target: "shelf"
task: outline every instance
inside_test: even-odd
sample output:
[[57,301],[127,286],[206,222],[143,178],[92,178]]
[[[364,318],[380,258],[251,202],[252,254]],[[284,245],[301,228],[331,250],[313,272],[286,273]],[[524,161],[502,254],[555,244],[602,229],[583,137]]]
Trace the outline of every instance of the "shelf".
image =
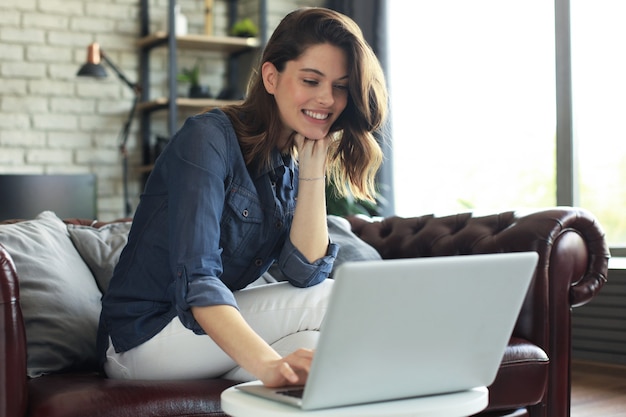
[[[222,36],[214,36],[195,34],[189,34],[176,37],[176,43],[179,48],[228,53],[231,54],[248,50],[260,47],[260,40],[257,38],[249,38]],[[160,31],[139,39],[137,44],[141,48],[150,48],[160,46],[167,43],[168,33]]]
[[[141,123],[141,137],[142,165],[138,169],[138,173],[147,174],[152,170],[154,161],[152,119],[156,118],[166,122],[169,137],[173,136],[181,120],[181,116],[188,117],[189,113],[197,113],[234,104],[241,104],[243,100],[225,100],[209,98],[176,97],[180,92],[176,74],[179,59],[183,56],[194,56],[201,52],[210,53],[206,58],[224,66],[226,70],[224,92],[236,91],[240,81],[238,77],[238,67],[245,53],[259,51],[263,45],[262,38],[251,37],[217,36],[202,34],[189,34],[176,36],[167,30],[150,32],[150,1],[142,0],[140,4],[141,32],[143,36],[136,41],[139,57],[142,97],[151,99],[138,102],[137,109]],[[165,52],[167,76],[167,91],[151,94],[150,76],[151,68],[151,57],[157,48],[162,48],[161,52]],[[229,0],[227,22],[237,21],[237,0]],[[161,5],[167,4],[168,19],[173,18],[172,12],[177,0],[160,0]],[[265,22],[266,0],[259,0],[260,22]],[[178,114],[181,109],[185,114]],[[232,93],[233,98],[238,96]],[[156,95],[160,96],[152,99]]]
[[[192,109],[211,108],[222,107],[228,105],[241,103],[241,100],[229,100],[207,99],[198,99],[181,97],[176,99],[176,103],[179,108],[186,109]],[[169,99],[165,97],[161,97],[156,99],[139,103],[137,109],[140,111],[153,111],[166,108],[169,103]]]

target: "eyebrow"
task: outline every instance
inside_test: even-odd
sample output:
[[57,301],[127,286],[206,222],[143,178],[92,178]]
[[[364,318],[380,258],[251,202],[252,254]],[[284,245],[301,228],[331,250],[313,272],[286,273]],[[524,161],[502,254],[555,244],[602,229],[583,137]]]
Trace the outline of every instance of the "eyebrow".
[[[318,70],[314,68],[303,68],[299,70],[301,71],[299,72],[311,72],[317,74],[317,75],[325,77],[325,74],[319,70]],[[348,75],[347,74],[337,80],[338,81],[348,79]]]

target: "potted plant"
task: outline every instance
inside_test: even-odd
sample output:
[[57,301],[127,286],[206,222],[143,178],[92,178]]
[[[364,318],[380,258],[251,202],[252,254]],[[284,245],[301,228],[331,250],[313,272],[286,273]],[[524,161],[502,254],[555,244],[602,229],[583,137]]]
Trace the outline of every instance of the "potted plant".
[[383,196],[378,191],[376,197],[375,195],[376,202],[365,201],[357,199],[353,195],[348,195],[343,197],[339,197],[335,186],[332,181],[326,184],[326,197],[327,215],[347,216],[360,214],[372,217],[375,216],[382,216],[384,207],[386,206],[387,202]]
[[230,30],[230,35],[238,37],[254,37],[258,35],[258,29],[254,22],[249,18],[245,18],[240,20],[233,24]]
[[200,84],[200,67],[199,62],[195,62],[197,63],[191,68],[183,68],[181,72],[177,76],[177,80],[180,82],[184,82],[189,83],[189,87],[188,96],[191,98],[210,98],[210,91],[208,86]]

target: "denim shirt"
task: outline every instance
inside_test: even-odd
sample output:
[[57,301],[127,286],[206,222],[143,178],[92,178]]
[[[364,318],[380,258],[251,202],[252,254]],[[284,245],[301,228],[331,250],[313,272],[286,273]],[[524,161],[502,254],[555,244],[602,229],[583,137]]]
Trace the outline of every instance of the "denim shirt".
[[109,336],[117,352],[129,350],[153,337],[177,315],[185,326],[201,335],[203,331],[191,313],[191,306],[228,305],[237,306],[232,292],[243,288],[258,278],[276,261],[282,272],[292,285],[302,287],[316,285],[328,277],[337,254],[338,246],[330,242],[325,257],[310,264],[291,242],[289,234],[296,202],[298,169],[291,157],[281,155],[277,150],[272,156],[271,166],[263,171],[246,166],[235,132],[228,117],[218,109],[189,118],[160,155],[149,178],[134,217],[127,244],[123,250],[103,300],[99,337],[99,354],[104,355]]

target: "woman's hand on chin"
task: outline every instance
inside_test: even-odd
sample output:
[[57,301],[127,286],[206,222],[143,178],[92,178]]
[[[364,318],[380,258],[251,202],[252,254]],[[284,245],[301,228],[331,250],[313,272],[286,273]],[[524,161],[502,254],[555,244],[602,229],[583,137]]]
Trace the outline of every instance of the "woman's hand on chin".
[[326,155],[333,136],[329,135],[321,139],[309,139],[298,133],[295,133],[294,140],[298,153],[300,176],[309,178],[323,176],[325,172]]

